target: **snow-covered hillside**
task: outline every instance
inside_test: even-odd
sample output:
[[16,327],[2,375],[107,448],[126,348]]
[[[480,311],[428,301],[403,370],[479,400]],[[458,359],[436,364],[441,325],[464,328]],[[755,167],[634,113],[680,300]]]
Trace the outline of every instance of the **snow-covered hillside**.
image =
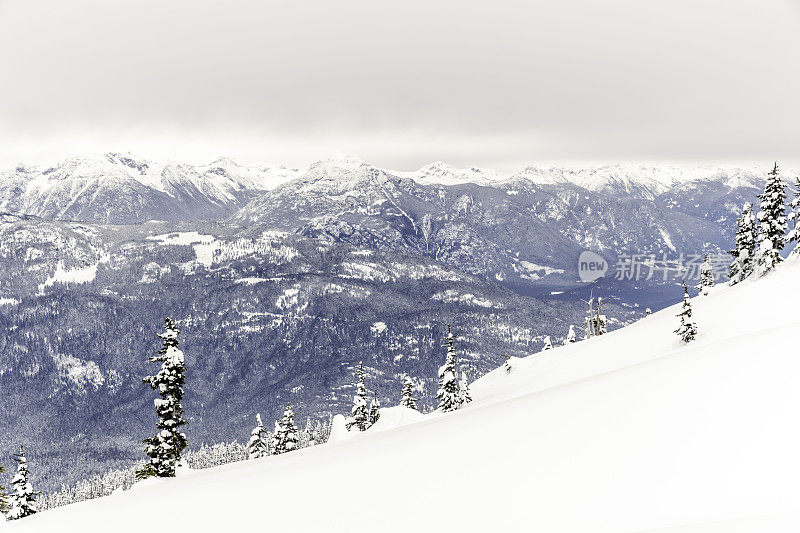
[[512,371],[499,368],[472,384],[473,402],[463,409],[448,415],[403,416],[402,407],[383,410],[386,422],[363,434],[292,453],[184,474],[179,479],[148,481],[125,493],[49,511],[8,525],[11,531],[141,532],[152,529],[201,532],[267,530],[369,532],[461,531],[628,532],[795,532],[800,526],[800,426],[798,422],[800,359],[797,354],[797,296],[800,292],[800,264],[796,260],[761,280],[712,289],[710,295],[692,300],[700,337],[685,347],[674,333],[677,307],[670,308],[602,337],[511,361]]

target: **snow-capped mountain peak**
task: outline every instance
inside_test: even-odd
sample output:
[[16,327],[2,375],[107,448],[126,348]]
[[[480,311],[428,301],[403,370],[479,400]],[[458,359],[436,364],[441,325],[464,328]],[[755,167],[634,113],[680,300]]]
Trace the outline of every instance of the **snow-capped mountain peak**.
[[481,168],[473,166],[468,168],[462,169],[441,161],[437,161],[422,167],[418,171],[406,172],[387,171],[393,174],[413,179],[418,183],[426,185],[459,185],[468,183],[472,183],[480,185],[495,185],[506,177],[495,171]]
[[229,158],[221,158],[209,165],[201,166],[176,163],[158,163],[126,153],[110,153],[68,158],[53,166],[39,166],[33,167],[22,165],[0,173],[0,210],[35,215],[42,217],[100,222],[129,223],[152,219],[173,219],[220,218],[228,215],[255,195],[297,177],[300,171],[283,167],[247,167]]

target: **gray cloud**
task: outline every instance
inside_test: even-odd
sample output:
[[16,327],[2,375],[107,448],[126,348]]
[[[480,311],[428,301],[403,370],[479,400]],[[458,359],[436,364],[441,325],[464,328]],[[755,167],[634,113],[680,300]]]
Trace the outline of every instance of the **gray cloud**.
[[205,158],[225,152],[252,160],[277,160],[301,165],[334,150],[350,151],[385,167],[412,168],[435,158],[455,163],[502,167],[541,162],[564,164],[601,161],[738,162],[757,164],[776,158],[800,163],[800,68],[800,5],[796,0],[754,1],[675,0],[668,2],[634,0],[500,1],[246,1],[0,0],[0,59],[5,77],[0,89],[0,162],[89,150],[126,149],[166,156]]

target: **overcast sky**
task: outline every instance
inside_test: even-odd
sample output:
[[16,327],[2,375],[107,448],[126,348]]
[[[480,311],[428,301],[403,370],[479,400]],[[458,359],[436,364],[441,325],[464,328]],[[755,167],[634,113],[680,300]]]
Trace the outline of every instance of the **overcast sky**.
[[338,151],[351,152],[377,165],[409,171],[433,160],[511,170],[527,164],[587,164],[613,162],[768,165],[774,159],[800,167],[800,0],[528,0],[520,1],[238,0],[0,0],[0,164],[49,162],[65,155],[121,150],[152,158],[205,162],[224,154],[252,162],[280,162],[300,167]]

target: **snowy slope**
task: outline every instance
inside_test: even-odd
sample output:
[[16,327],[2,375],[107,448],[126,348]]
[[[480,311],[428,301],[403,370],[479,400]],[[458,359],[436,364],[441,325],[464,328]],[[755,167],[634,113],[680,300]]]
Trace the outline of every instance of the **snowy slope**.
[[[475,531],[678,532],[797,531],[800,526],[800,430],[797,422],[800,370],[796,337],[800,322],[793,297],[800,293],[800,264],[794,262],[761,281],[717,288],[707,297],[692,299],[701,336],[689,346],[680,346],[674,333],[676,308],[670,308],[607,336],[513,361],[511,374],[499,368],[473,384],[474,403],[454,414],[407,418],[411,423],[285,455],[186,474],[177,480],[151,481],[124,493],[43,513],[9,525],[12,532],[80,531],[143,531],[157,523],[167,529],[194,531],[237,531],[262,524],[272,530],[319,531]],[[384,411],[389,419],[399,420],[396,408]]]

